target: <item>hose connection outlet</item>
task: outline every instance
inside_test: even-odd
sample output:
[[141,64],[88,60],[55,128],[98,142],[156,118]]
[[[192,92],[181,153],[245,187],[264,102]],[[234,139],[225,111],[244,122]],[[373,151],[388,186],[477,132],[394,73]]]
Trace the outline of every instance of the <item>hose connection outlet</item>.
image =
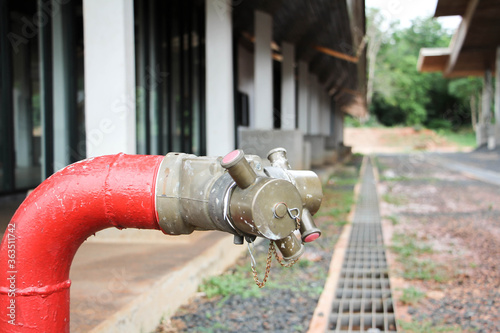
[[[321,184],[316,174],[310,171],[292,171],[283,148],[272,149],[268,155],[269,163],[254,155],[245,155],[242,150],[235,150],[223,157],[197,157],[193,155],[173,153],[166,155],[159,169],[156,191],[156,203],[159,225],[165,233],[173,235],[188,234],[196,230],[221,230],[235,235],[235,244],[243,244],[245,240],[252,243],[258,236],[274,242],[286,261],[296,260],[304,251],[303,242],[309,242],[319,237],[320,231],[314,224],[312,216],[319,208],[322,198]],[[302,236],[300,241],[296,235],[296,230],[300,230]]]

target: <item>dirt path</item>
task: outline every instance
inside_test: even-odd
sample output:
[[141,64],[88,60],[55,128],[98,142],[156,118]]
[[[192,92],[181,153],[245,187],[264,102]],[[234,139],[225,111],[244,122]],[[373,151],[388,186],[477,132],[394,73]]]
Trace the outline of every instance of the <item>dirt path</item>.
[[431,130],[427,129],[423,129],[418,131],[410,127],[397,127],[393,128],[345,128],[344,133],[344,142],[347,146],[351,146],[355,153],[371,154],[374,153],[392,153],[416,151],[449,152],[464,151],[468,150],[444,139]]
[[439,327],[457,332],[500,332],[500,194],[500,187],[471,179],[435,165],[432,161],[432,156],[421,155],[420,160],[408,155],[376,157],[381,177],[379,188],[381,203],[381,214],[392,228],[387,236],[392,240],[390,255],[391,272],[396,282],[394,298],[398,299],[399,318],[403,320],[403,332],[418,331],[412,327],[429,325],[427,332],[438,332]]

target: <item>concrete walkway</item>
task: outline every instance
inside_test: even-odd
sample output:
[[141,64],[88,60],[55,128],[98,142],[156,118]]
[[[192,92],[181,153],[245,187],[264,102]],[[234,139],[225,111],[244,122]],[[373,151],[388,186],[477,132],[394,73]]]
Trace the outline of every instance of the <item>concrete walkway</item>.
[[432,154],[432,158],[431,162],[435,162],[442,166],[451,170],[460,172],[472,178],[500,186],[500,149],[490,151],[485,148],[481,148],[468,154],[461,153],[439,154]]
[[233,245],[232,236],[219,232],[196,232],[188,236],[165,236],[165,240],[148,243],[104,242],[85,242],[78,251],[71,268],[70,277],[72,281],[71,292],[71,332],[152,332],[162,318],[172,316],[179,306],[187,302],[197,291],[198,286],[204,278],[219,274],[232,265],[246,247]]

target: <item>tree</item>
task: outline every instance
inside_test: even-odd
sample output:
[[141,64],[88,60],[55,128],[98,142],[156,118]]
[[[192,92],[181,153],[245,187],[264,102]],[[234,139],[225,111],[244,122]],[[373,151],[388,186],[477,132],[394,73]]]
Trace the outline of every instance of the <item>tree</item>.
[[[370,108],[384,125],[402,124],[411,125],[423,124],[428,120],[428,116],[439,117],[442,112],[440,104],[444,101],[453,104],[448,92],[448,81],[439,74],[435,73],[419,73],[416,69],[420,47],[444,47],[448,45],[451,37],[448,33],[438,22],[429,18],[414,20],[409,28],[399,29],[397,23],[392,25],[388,36],[382,39],[379,51],[376,56],[374,70],[370,68],[371,77],[373,84],[373,103],[371,103]],[[369,22],[376,25],[378,21],[376,14]]]
[[462,78],[451,81],[448,87],[449,93],[457,98],[464,106],[468,106],[470,110],[470,117],[472,127],[475,131],[478,118],[480,107],[480,95],[483,86],[483,82],[481,78],[473,77],[469,77],[467,78]]
[[384,18],[379,9],[372,8],[368,8],[367,17],[367,30],[366,34],[367,46],[368,70],[367,81],[367,101],[368,105],[371,105],[374,91],[374,83],[375,71],[377,63],[377,56],[380,50],[381,44],[388,34],[388,29],[382,29]]

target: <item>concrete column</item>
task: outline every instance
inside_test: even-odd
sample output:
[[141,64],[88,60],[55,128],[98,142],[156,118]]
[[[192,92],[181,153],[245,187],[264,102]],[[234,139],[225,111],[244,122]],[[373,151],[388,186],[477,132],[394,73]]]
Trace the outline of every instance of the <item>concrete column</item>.
[[494,98],[495,102],[495,141],[496,145],[500,145],[500,46],[497,47],[496,58],[496,64],[495,69],[496,67],[495,80],[495,94]]
[[53,88],[53,132],[54,138],[53,142],[54,156],[54,172],[70,164],[71,160],[69,150],[70,150],[69,119],[70,101],[67,97],[71,95],[70,91],[72,84],[69,76],[65,74],[70,71],[70,61],[66,51],[70,48],[68,37],[67,39],[68,27],[64,25],[67,14],[62,5],[59,1],[52,1],[53,11],[59,15],[53,15],[52,22],[52,38]]
[[344,122],[345,116],[344,112],[343,112],[339,110],[338,113],[339,113],[338,117],[339,121],[338,128],[338,143],[343,145],[344,143]]
[[308,85],[308,64],[301,60],[298,64],[299,73],[298,74],[298,105],[298,127],[302,132],[303,134],[307,134],[309,126],[308,107],[309,100],[308,93],[309,90]]
[[318,80],[316,76],[311,74],[310,77],[310,83],[309,88],[310,86],[309,94],[310,98],[309,109],[310,119],[309,130],[309,134],[314,135],[321,135],[321,127],[320,104],[320,86]]
[[322,134],[328,137],[331,133],[330,129],[331,117],[330,102],[330,98],[327,92],[328,91],[326,91],[322,89],[322,118],[321,122],[322,128]]
[[281,99],[281,130],[292,130],[296,128],[296,97],[295,74],[294,66],[295,54],[295,49],[294,45],[283,41],[282,46],[282,53],[283,57],[282,66]]
[[248,95],[249,119],[249,124],[254,124],[254,109],[255,111],[254,102],[254,54],[246,50],[247,49],[240,44],[238,46],[238,90]]
[[344,119],[344,115],[342,111],[337,108],[333,111],[333,131],[332,136],[334,137],[336,149],[339,149],[339,146],[341,142],[343,142]]
[[[88,157],[124,152],[130,154],[136,154],[135,75],[134,22],[133,0],[83,0],[85,59],[85,121],[87,141],[86,148]],[[58,115],[53,115],[56,120]]]
[[256,129],[263,129],[261,130],[273,129],[273,75],[271,47],[272,35],[272,18],[269,14],[259,11],[255,11],[255,64],[254,68],[255,72],[255,122],[252,126]]
[[234,127],[233,64],[232,43],[232,25],[231,4],[231,0],[206,0],[206,117],[207,149],[207,155],[216,156],[224,155],[233,150],[235,146]]
[[481,113],[477,127],[476,132],[477,145],[480,146],[488,143],[489,135],[489,129],[491,125],[491,108],[492,86],[492,79],[491,70],[486,70],[484,80],[482,95],[482,106]]
[[14,132],[16,145],[15,148],[15,156],[16,166],[26,168],[32,166],[33,142],[33,135],[31,93],[30,85],[31,79],[30,75],[31,71],[29,69],[31,64],[30,62],[29,49],[26,45],[21,45],[18,51],[13,58],[13,62],[14,70],[19,78],[13,88],[12,94],[14,110]]

